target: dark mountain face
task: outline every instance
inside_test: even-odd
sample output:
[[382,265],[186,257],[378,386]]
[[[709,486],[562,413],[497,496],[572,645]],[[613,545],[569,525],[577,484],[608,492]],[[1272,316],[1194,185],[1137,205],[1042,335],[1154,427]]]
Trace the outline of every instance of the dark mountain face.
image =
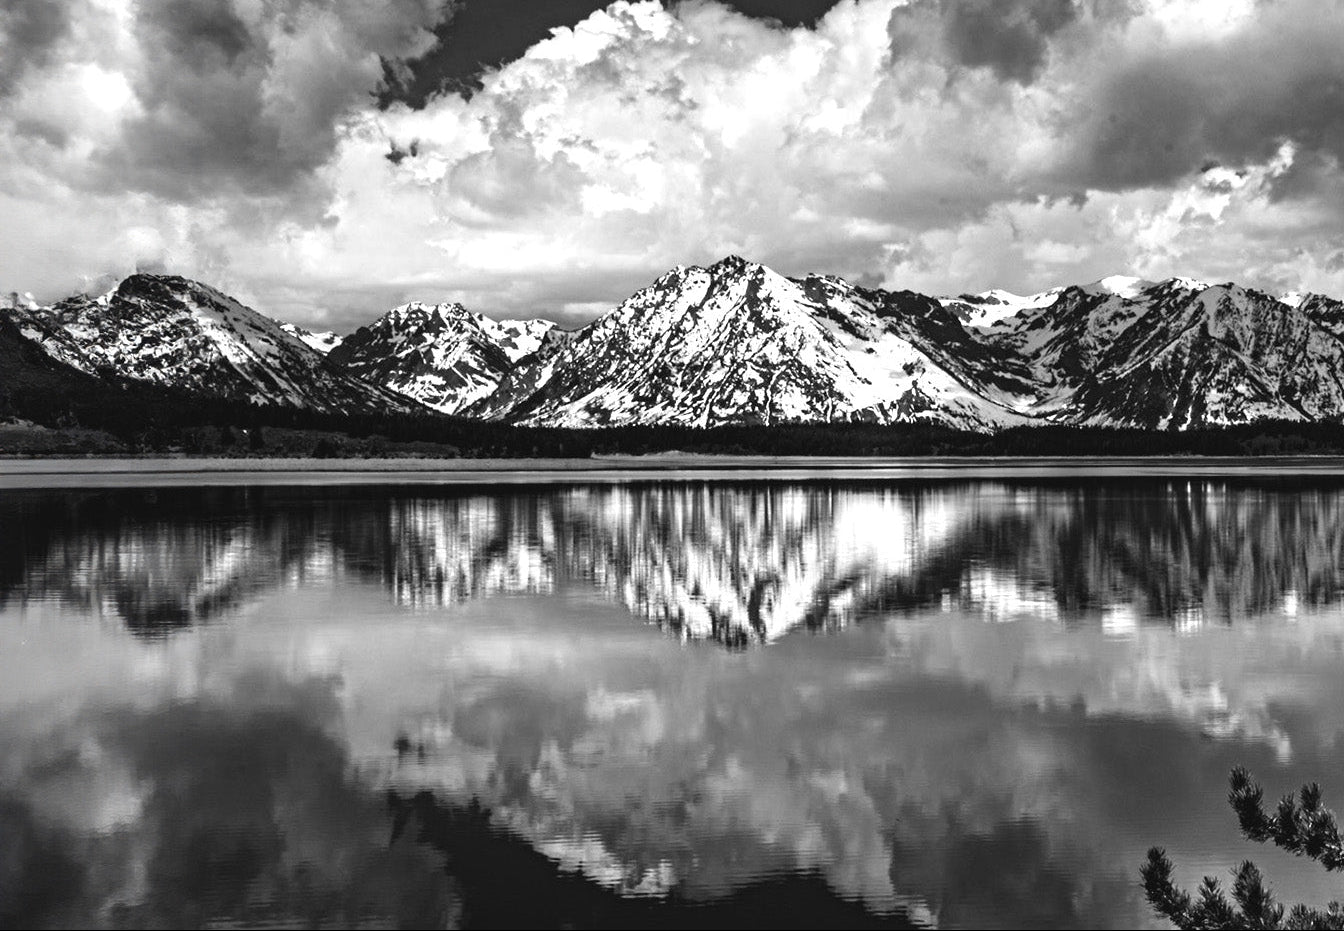
[[1093,372],[1081,379],[1072,403],[1073,418],[1092,423],[1121,423],[1147,427],[1184,428],[1246,422],[1267,418],[1294,420],[1337,420],[1344,412],[1344,385],[1339,378],[1344,360],[1344,342],[1307,312],[1262,293],[1222,284],[1194,292],[1161,294],[1097,356]]
[[0,395],[11,399],[16,396],[41,395],[60,389],[95,392],[101,384],[98,379],[71,365],[47,350],[40,338],[34,338],[33,333],[46,335],[45,329],[31,326],[5,311],[0,311]]
[[585,427],[642,424],[700,427],[798,422],[923,423],[982,431],[1038,423],[1187,429],[1267,420],[1339,421],[1344,415],[1344,304],[1319,294],[1278,298],[1231,284],[1210,285],[1188,279],[1151,282],[1119,276],[1024,297],[1000,291],[946,298],[857,287],[829,275],[792,279],[733,255],[708,268],[678,266],[591,324],[570,333],[544,320],[496,321],[454,304],[406,304],[341,339],[279,324],[209,287],[171,276],[134,275],[101,297],[74,297],[49,308],[6,310],[16,333],[56,362],[93,377],[147,383],[175,391],[339,413],[425,410],[537,426]]

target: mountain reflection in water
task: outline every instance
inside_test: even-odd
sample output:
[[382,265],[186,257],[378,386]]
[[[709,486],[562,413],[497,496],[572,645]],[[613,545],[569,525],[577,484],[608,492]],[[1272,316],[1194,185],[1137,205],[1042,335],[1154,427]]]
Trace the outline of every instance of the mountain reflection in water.
[[[1221,798],[1227,768],[1244,762],[1277,786],[1317,780],[1338,799],[1344,650],[1344,487],[1184,482],[675,485],[552,488],[485,495],[414,489],[195,489],[0,493],[0,924],[305,923],[675,925],[691,920],[745,924],[1124,925],[1148,921],[1135,881],[1144,849],[1160,842],[1193,874],[1219,873],[1249,855]],[[1319,901],[1334,893],[1308,865],[1255,850],[1282,897]]]
[[377,581],[408,607],[434,608],[499,594],[550,593],[563,584],[593,584],[637,615],[688,638],[742,645],[772,640],[794,628],[836,630],[873,613],[936,606],[1001,619],[1026,613],[1121,630],[1142,622],[1196,626],[1336,603],[1344,587],[1344,492],[1331,489],[1285,491],[1181,481],[1116,486],[1026,487],[982,483],[874,490],[849,487],[677,485],[562,489],[537,495],[406,496],[336,490],[310,497],[272,489],[42,494],[9,493],[0,499],[0,518],[11,531],[0,545],[0,596],[11,602],[58,598],[75,608],[120,616],[133,631],[152,634],[211,619],[270,588],[345,577]]

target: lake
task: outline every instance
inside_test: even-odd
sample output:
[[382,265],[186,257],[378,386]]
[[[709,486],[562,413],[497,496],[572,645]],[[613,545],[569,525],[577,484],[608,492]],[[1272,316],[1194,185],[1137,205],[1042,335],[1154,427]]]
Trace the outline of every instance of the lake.
[[1242,839],[1225,797],[1229,769],[1247,765],[1272,799],[1314,779],[1337,811],[1344,802],[1344,482],[1321,475],[1282,480],[1245,474],[1232,479],[1143,477],[582,483],[463,487],[434,485],[40,488],[0,490],[0,926],[475,926],[884,925],[1033,927],[1154,925],[1137,879],[1148,846],[1164,845],[1187,885],[1253,858],[1282,899],[1320,904],[1344,892],[1318,865]]

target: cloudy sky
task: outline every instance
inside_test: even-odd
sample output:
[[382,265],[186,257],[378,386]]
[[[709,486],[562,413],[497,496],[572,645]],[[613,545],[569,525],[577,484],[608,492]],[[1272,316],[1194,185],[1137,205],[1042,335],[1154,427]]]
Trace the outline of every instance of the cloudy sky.
[[1344,295],[1344,6],[1337,0],[668,0],[256,0],[0,0],[0,288],[54,298],[139,268],[197,276],[282,319],[346,330],[407,299],[455,299],[491,315],[587,320],[672,266],[739,253],[787,273],[830,272],[867,284],[943,293],[1002,287],[1024,293],[1115,273],[1178,275]]

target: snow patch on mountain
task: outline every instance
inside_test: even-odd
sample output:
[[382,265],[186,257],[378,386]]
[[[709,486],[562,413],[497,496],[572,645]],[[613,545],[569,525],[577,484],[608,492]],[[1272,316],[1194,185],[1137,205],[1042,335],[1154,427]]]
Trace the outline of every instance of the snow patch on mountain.
[[3,305],[6,309],[17,310],[36,310],[42,307],[31,292],[16,292],[10,292],[4,300]]
[[325,356],[340,342],[340,337],[332,331],[311,331],[293,324],[285,323],[281,328],[287,333],[299,339],[315,351]]
[[492,335],[511,363],[518,363],[521,359],[537,353],[557,324],[543,319],[493,321],[484,317],[483,326]]
[[1035,294],[1020,295],[1001,289],[994,289],[976,294],[968,294],[953,298],[941,298],[939,303],[959,318],[967,328],[985,329],[996,325],[1025,311],[1030,311],[1048,306],[1056,300],[1063,288],[1055,288]]
[[1109,294],[1128,299],[1134,298],[1154,286],[1154,282],[1128,275],[1112,275],[1100,279],[1087,285],[1082,286],[1082,290],[1093,293]]

